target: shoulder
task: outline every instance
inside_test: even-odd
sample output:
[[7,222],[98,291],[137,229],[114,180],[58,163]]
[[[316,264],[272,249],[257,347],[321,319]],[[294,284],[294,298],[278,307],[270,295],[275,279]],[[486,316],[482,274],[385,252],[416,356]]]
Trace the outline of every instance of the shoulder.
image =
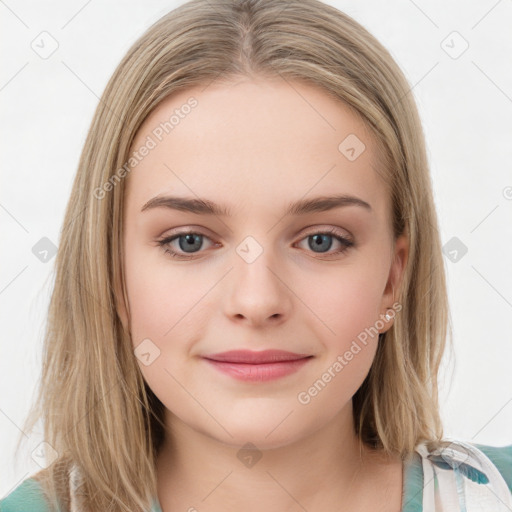
[[512,493],[512,445],[508,445],[499,447],[495,446],[480,444],[458,440],[452,440],[443,443],[443,447],[427,454],[428,459],[439,467],[446,469],[457,469],[463,474],[472,480],[484,483],[480,480],[485,480],[487,475],[479,475],[471,471],[476,468],[481,471],[490,471],[495,477],[502,478],[508,488]]
[[39,481],[33,477],[29,477],[20,484],[6,496],[0,500],[0,512],[20,512],[24,511],[39,512],[49,512],[49,508]]
[[498,447],[478,444],[474,444],[474,446],[486,455],[498,470],[507,484],[508,488],[512,493],[512,445]]
[[430,505],[425,510],[436,510],[435,505],[437,501],[447,504],[449,511],[457,503],[478,503],[483,506],[482,510],[491,510],[495,511],[512,510],[512,446],[495,447],[458,440],[448,440],[441,442],[434,450],[429,450],[425,444],[415,449],[421,456],[424,481],[433,483],[429,486],[425,485],[423,503]]

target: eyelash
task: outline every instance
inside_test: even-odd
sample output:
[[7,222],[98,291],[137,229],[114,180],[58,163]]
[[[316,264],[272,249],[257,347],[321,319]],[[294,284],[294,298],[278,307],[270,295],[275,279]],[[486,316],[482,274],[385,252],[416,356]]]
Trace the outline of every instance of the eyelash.
[[[183,230],[158,241],[158,245],[164,249],[164,253],[169,255],[171,257],[180,260],[193,260],[198,253],[190,253],[190,257],[169,248],[169,244],[180,237],[189,234],[200,235],[206,238],[210,238],[201,232],[190,230]],[[340,255],[355,245],[354,242],[343,236],[336,234],[337,230],[334,228],[329,228],[327,229],[307,234],[301,239],[301,241],[315,235],[331,235],[344,246],[342,249],[331,253],[315,253],[318,254],[326,254],[331,257]],[[330,259],[321,256],[320,259]]]

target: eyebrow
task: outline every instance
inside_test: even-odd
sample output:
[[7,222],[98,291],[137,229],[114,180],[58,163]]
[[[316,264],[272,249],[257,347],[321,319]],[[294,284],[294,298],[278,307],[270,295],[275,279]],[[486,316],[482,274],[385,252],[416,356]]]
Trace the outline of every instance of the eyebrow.
[[[141,212],[157,208],[164,208],[182,211],[201,215],[211,215],[229,217],[233,215],[226,206],[219,205],[207,199],[172,196],[156,196],[143,205]],[[349,195],[336,195],[334,196],[322,196],[305,200],[304,199],[293,202],[288,205],[285,215],[301,215],[316,212],[322,212],[345,206],[359,206],[371,212],[372,208],[369,203],[357,197]]]

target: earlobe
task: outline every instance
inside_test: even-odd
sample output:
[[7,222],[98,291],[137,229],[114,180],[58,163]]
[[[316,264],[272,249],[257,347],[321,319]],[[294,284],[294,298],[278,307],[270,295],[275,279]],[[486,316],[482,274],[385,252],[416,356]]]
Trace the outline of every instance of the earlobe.
[[[400,297],[396,297],[395,290],[399,290],[407,263],[409,250],[409,238],[404,234],[397,238],[395,243],[394,256],[384,294],[382,300],[382,310],[381,317],[386,325],[378,332],[384,333],[392,327],[396,313],[394,308],[396,303],[400,301]],[[400,307],[398,311],[402,308]]]
[[[409,252],[409,240],[407,235],[403,234],[396,239],[395,246],[395,252],[392,271],[393,275],[393,279],[392,282],[394,289],[400,289],[400,287],[407,264]],[[393,295],[392,299],[393,303],[398,298]]]
[[408,259],[409,247],[409,238],[404,234],[397,238],[395,242],[394,257],[390,276],[394,289],[399,289],[403,278],[404,271],[406,267]]

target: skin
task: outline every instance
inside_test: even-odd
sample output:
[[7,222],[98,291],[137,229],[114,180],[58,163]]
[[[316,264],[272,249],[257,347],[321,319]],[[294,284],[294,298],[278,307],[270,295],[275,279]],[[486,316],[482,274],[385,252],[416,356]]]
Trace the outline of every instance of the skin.
[[[314,86],[279,79],[235,77],[232,81],[191,88],[169,97],[155,109],[138,132],[133,148],[140,147],[158,124],[165,121],[193,95],[199,103],[126,177],[124,249],[128,308],[122,303],[120,317],[131,330],[134,348],[147,338],[161,352],[148,366],[138,362],[144,378],[166,408],[166,439],[157,462],[158,496],[163,510],[252,511],[401,510],[402,464],[396,458],[385,457],[361,444],[353,430],[352,398],[370,369],[378,343],[377,335],[307,404],[300,403],[296,397],[319,379],[365,328],[375,325],[392,305],[408,257],[407,237],[392,240],[390,199],[378,168],[377,145],[361,120],[345,105]],[[278,349],[314,355],[298,372],[276,380],[258,383],[238,381],[215,370],[200,356],[234,349]],[[200,215],[161,207],[141,212],[142,206],[154,196],[169,194],[210,200],[229,207],[233,216]],[[283,214],[289,202],[336,193],[354,195],[371,204],[371,212],[355,205],[297,216]],[[157,242],[187,226],[204,236],[202,245],[189,260],[173,259]],[[356,245],[335,256],[331,255],[344,247],[333,238],[331,248],[316,253],[307,242],[324,228],[336,228],[339,235],[352,238]],[[352,162],[337,149],[348,134],[356,134],[367,148]],[[264,251],[251,264],[235,251],[247,236],[253,237]],[[262,457],[249,468],[236,454],[249,441]],[[170,247],[185,255],[176,238]],[[391,328],[392,319],[378,332]]]

